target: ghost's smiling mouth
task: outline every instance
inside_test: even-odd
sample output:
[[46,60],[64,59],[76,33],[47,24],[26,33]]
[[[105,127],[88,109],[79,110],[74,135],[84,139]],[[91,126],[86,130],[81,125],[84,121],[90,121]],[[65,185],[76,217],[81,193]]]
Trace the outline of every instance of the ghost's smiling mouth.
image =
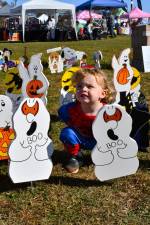
[[36,121],[32,122],[30,127],[28,131],[27,132],[27,136],[31,136],[35,131],[37,127],[37,123],[35,122]]
[[118,136],[116,135],[115,134],[113,130],[114,129],[109,129],[107,132],[108,137],[112,140],[118,140]]

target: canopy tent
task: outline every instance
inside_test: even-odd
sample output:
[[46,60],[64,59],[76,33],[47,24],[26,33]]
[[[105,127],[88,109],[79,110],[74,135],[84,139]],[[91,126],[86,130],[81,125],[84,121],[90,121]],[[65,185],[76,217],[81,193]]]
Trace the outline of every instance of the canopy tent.
[[[74,0],[73,3],[77,9],[87,9],[99,7],[106,8],[106,7],[109,8],[123,8],[127,7],[127,3],[124,3],[124,1],[118,0]],[[63,2],[70,3],[71,0],[60,0]]]
[[78,19],[83,19],[84,20],[85,19],[86,20],[91,18],[96,19],[101,19],[102,17],[102,15],[92,12],[91,13],[87,10],[83,10],[83,11],[77,14],[77,19],[80,20]]
[[5,16],[3,17],[10,16],[10,10],[12,7],[8,4],[6,5],[1,8],[0,9],[0,16]]
[[121,18],[128,18],[132,19],[143,18],[150,18],[150,13],[143,12],[143,11],[136,7],[137,8],[135,8],[129,13],[127,13],[121,16]]
[[11,13],[17,13],[21,12],[22,18],[22,25],[23,37],[23,41],[25,41],[25,25],[26,11],[29,10],[46,10],[50,9],[65,10],[70,10],[72,13],[73,21],[73,25],[76,32],[76,23],[75,6],[72,4],[63,2],[52,0],[31,0],[31,1],[23,3],[23,4],[19,6],[12,9],[11,8]]

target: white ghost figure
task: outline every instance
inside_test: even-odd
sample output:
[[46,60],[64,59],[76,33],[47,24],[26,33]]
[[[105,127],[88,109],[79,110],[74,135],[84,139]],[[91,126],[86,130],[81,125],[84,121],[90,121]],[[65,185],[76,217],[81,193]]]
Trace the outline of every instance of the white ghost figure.
[[133,174],[138,170],[139,162],[137,156],[138,147],[136,141],[129,136],[131,131],[132,125],[132,119],[128,113],[121,106],[117,104],[113,104],[109,105],[106,105],[99,111],[95,120],[93,124],[93,133],[97,143],[92,152],[92,159],[95,166],[95,174],[97,178],[101,181],[107,180],[128,175]]
[[10,158],[9,173],[10,177],[14,183],[18,183],[32,181],[48,179],[51,173],[52,169],[52,165],[51,156],[53,152],[53,148],[52,141],[48,136],[48,131],[50,123],[50,116],[42,100],[38,98],[26,98],[20,105],[13,118],[14,125],[14,129],[16,133],[16,138],[12,143],[9,148],[9,152],[8,153]]
[[0,128],[12,128],[12,124],[13,108],[12,102],[11,100],[8,96],[4,95],[0,95]]
[[132,68],[130,64],[129,53],[130,55],[130,48],[127,48],[121,52],[120,56],[117,61],[115,54],[112,59],[112,67],[114,71],[114,78],[113,76],[114,84],[115,88],[117,92],[116,102],[118,103],[120,100],[119,93],[122,92],[126,92],[126,96],[129,93],[131,85],[131,81],[133,77],[133,72]]
[[23,99],[23,95],[21,94],[16,94],[10,93],[7,91],[5,92],[6,96],[7,96],[11,99],[13,106],[13,115],[15,113],[18,108],[20,104]]
[[[20,61],[18,65],[19,74],[23,81],[22,86],[22,93],[24,98],[28,97],[33,98],[41,98],[45,105],[47,102],[47,97],[46,99],[47,94],[48,86],[49,88],[49,83],[46,77],[43,73],[43,66],[41,62],[41,59],[42,53],[37,53],[39,54],[32,55],[30,59],[30,62],[28,66],[28,70],[24,65],[23,60],[20,59]],[[31,82],[34,82],[34,84],[37,84],[37,81],[41,83],[41,87],[38,87],[36,90],[32,87],[36,85],[31,85]],[[31,86],[30,88],[28,87]]]

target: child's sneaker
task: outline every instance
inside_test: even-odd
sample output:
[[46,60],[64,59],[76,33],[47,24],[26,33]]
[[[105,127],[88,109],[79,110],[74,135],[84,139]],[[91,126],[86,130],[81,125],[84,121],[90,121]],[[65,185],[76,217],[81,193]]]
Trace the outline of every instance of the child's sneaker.
[[68,172],[76,174],[74,173],[78,173],[79,169],[79,164],[78,160],[74,157],[70,157],[70,158],[66,166],[64,167],[66,168]]

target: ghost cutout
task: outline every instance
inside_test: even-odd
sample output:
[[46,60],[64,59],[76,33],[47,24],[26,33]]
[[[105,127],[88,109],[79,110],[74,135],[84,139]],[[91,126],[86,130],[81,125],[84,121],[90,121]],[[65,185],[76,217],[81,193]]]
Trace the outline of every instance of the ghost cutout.
[[[130,49],[125,49],[121,54],[118,60],[118,62],[115,56],[113,56],[112,62],[112,66],[114,70],[114,83],[117,93],[116,98],[116,102],[121,105],[125,107],[126,111],[131,115],[133,122],[132,126],[132,130],[130,136],[136,140],[138,144],[139,149],[144,149],[148,147],[149,145],[149,140],[148,135],[149,125],[150,113],[149,115],[148,105],[146,102],[145,96],[143,94],[140,89],[141,87],[141,76],[139,72],[136,68],[130,66],[128,54],[130,53]],[[131,75],[132,79],[127,83],[128,79]],[[122,82],[122,86],[117,84]],[[120,69],[121,65],[125,67]]]
[[42,100],[38,98],[25,98],[22,102],[13,117],[14,127],[16,133],[16,137],[10,146],[9,151],[10,162],[9,169],[9,173],[10,177],[14,183],[17,183],[33,181],[48,179],[51,173],[52,169],[52,165],[51,156],[53,152],[53,148],[52,141],[48,136],[48,132],[50,121],[50,116]]
[[10,98],[4,95],[0,95],[0,160],[4,160],[8,159],[8,148],[11,142],[14,138],[15,136],[14,131],[12,127],[12,123],[13,109],[12,102]]
[[43,66],[41,62],[41,59],[42,53],[37,53],[39,54],[33,55],[31,56],[30,61],[28,68],[28,70],[25,66],[22,60],[21,59],[18,66],[19,74],[23,81],[22,86],[22,93],[24,98],[28,97],[31,98],[41,98],[45,105],[47,102],[47,97],[46,99],[47,92],[48,86],[49,88],[49,83],[46,77],[43,73]]
[[115,88],[117,92],[116,101],[118,103],[120,102],[121,94],[122,92],[126,92],[126,95],[129,94],[131,83],[131,81],[133,77],[133,72],[132,68],[130,64],[129,53],[130,55],[130,48],[127,48],[121,52],[120,56],[117,61],[115,54],[112,59],[112,67],[114,71],[114,78],[113,76],[114,84]]
[[0,129],[1,127],[4,128],[12,128],[12,121],[13,111],[13,107],[11,99],[7,96],[3,95],[0,95]]
[[120,105],[116,104],[112,104],[110,105],[106,105],[99,111],[95,120],[92,127],[94,136],[97,142],[97,143],[92,152],[92,159],[95,166],[95,174],[97,178],[101,181],[103,181],[115,178],[126,176],[134,173],[138,170],[139,162],[137,156],[138,147],[136,142],[129,136],[131,131],[132,125],[132,120],[130,116]]
[[75,101],[75,93],[76,89],[73,84],[72,82],[72,78],[76,72],[81,68],[77,67],[72,67],[68,69],[67,69],[63,75],[61,81],[60,99],[59,102],[60,100],[60,106]]

